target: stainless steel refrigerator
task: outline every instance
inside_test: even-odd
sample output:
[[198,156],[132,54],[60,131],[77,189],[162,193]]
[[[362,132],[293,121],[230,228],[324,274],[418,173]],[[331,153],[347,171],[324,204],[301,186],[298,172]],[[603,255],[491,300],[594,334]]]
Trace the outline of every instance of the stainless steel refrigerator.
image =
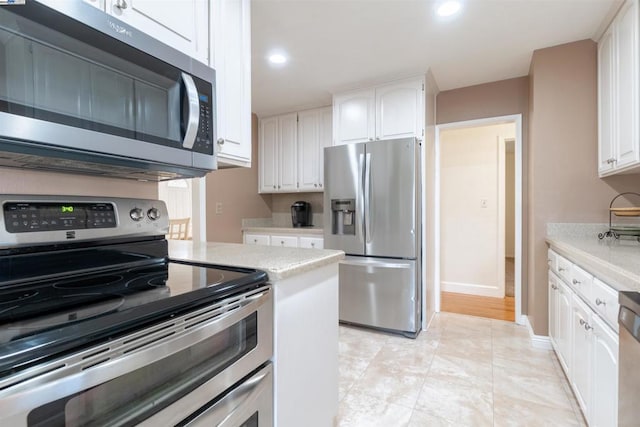
[[325,182],[324,203],[324,248],[343,250],[348,255],[339,267],[339,321],[399,332],[413,337],[420,331],[421,313],[421,193],[420,144],[414,137],[344,145],[325,148],[324,178]]

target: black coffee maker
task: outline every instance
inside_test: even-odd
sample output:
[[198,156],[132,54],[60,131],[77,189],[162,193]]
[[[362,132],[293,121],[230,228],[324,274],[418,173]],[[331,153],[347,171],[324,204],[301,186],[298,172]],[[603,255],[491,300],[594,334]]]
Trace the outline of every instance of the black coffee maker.
[[305,227],[312,226],[312,216],[311,207],[310,203],[303,201],[297,201],[291,205],[291,209],[292,223],[293,227]]

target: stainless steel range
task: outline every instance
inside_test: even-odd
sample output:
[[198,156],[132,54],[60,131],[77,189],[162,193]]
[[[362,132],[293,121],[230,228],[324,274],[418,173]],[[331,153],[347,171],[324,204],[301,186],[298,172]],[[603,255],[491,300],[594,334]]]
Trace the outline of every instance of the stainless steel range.
[[168,228],[167,208],[160,201],[104,198],[0,195],[1,214],[0,219],[0,418],[2,426],[167,425],[273,426],[273,405],[271,359],[273,352],[273,315],[272,292],[264,271],[170,261],[164,236]]

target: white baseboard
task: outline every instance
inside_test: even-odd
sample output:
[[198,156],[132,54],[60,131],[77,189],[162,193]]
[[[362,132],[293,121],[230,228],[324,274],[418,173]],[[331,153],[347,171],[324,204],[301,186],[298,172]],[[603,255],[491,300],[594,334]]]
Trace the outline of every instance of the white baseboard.
[[548,336],[536,335],[533,330],[527,316],[523,315],[524,320],[524,324],[527,326],[529,333],[531,341],[533,347],[541,349],[549,350],[553,350],[550,338]]
[[502,298],[504,297],[504,290],[501,290],[494,286],[470,283],[443,281],[441,281],[441,291],[489,297]]

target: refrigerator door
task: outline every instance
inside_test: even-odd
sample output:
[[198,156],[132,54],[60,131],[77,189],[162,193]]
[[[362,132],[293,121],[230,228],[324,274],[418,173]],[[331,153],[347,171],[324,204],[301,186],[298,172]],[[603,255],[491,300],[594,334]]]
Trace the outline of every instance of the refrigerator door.
[[377,141],[366,144],[364,188],[365,196],[366,256],[409,258],[415,259],[417,255],[417,243],[420,235],[419,212],[420,208],[418,195],[419,183],[418,175],[419,169],[419,146],[415,138]]
[[362,191],[365,160],[365,144],[359,143],[324,148],[324,179],[325,183],[324,202],[324,248],[339,249],[349,254],[364,255],[364,195]]
[[339,264],[339,320],[344,322],[398,331],[413,336],[418,332],[420,323],[419,312],[420,291],[417,285],[417,278],[416,261],[410,260],[386,259],[362,257],[347,257]]

